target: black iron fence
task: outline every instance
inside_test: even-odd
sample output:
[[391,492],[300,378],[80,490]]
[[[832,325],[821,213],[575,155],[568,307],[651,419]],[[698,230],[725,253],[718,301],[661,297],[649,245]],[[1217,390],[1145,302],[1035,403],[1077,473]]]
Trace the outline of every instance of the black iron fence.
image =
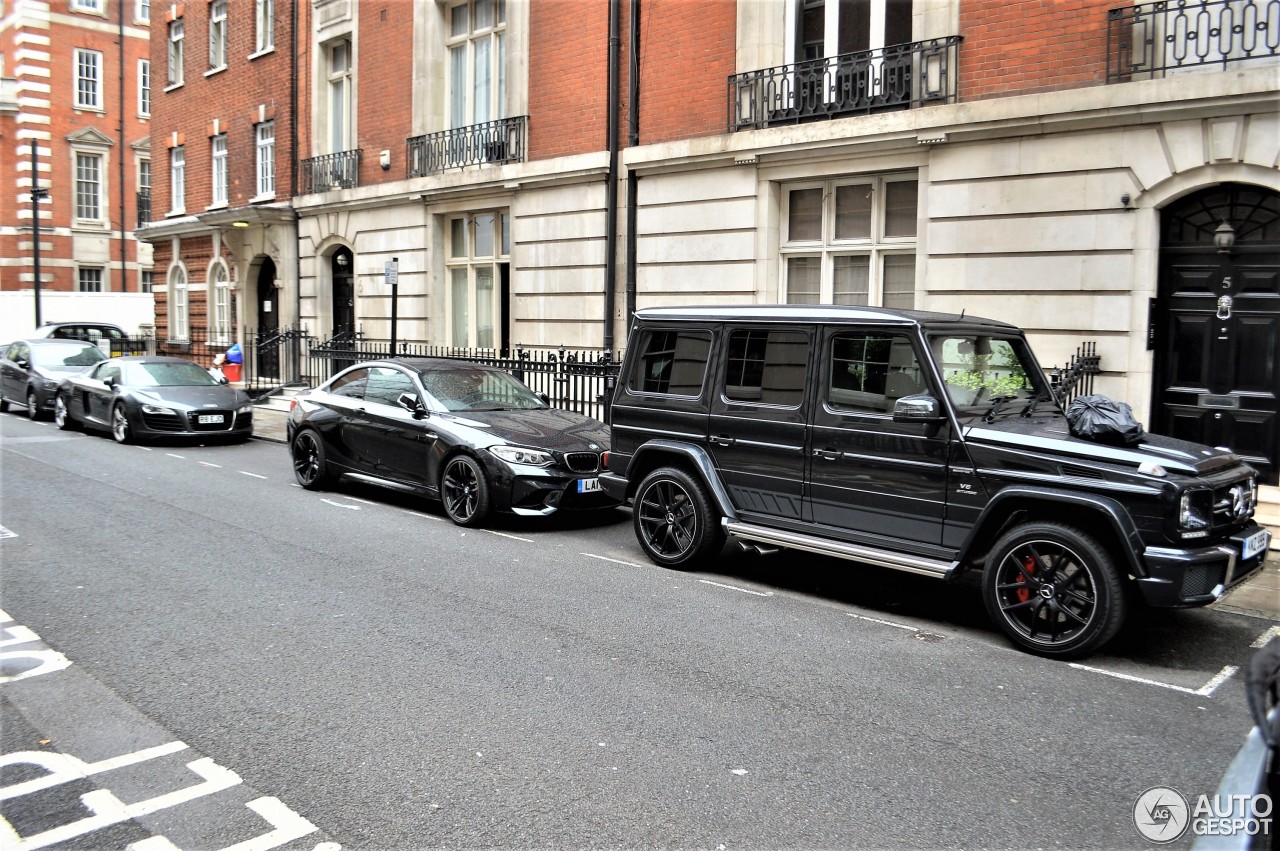
[[1145,3],[1108,10],[1107,79],[1109,83],[1157,77],[1180,69],[1207,66],[1227,67],[1280,56],[1280,0],[1168,0],[1164,2]]
[[1090,395],[1093,391],[1093,377],[1100,373],[1100,357],[1097,353],[1097,342],[1088,341],[1081,344],[1064,367],[1054,367],[1048,370],[1051,386],[1058,398],[1060,404],[1065,408],[1077,396]]
[[883,110],[955,102],[957,95],[957,59],[960,36],[947,37],[834,56],[729,76],[729,126],[730,132]]
[[525,156],[528,116],[518,116],[414,137],[407,139],[407,177],[418,177],[457,167],[487,163],[497,164],[522,161]]
[[301,193],[306,194],[353,188],[359,185],[359,173],[362,151],[358,149],[319,156],[302,160],[300,164]]

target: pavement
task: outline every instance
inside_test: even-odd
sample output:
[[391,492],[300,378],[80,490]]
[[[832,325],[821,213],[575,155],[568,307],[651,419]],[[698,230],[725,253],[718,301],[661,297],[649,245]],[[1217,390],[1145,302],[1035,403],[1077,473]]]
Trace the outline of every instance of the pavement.
[[[1264,569],[1249,580],[1233,589],[1222,600],[1212,605],[1215,609],[1273,620],[1280,620],[1280,551],[1273,546]],[[254,419],[254,438],[283,444],[287,442],[286,436],[287,410],[260,405],[255,408]]]

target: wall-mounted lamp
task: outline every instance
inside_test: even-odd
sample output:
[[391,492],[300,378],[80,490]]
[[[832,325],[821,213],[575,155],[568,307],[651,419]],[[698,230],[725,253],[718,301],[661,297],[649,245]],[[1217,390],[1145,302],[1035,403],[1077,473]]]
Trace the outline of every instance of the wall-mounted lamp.
[[232,222],[231,225],[233,227],[242,229],[251,227],[248,221],[237,220]]
[[1235,241],[1235,233],[1233,228],[1224,220],[1215,230],[1213,236],[1214,243],[1217,247],[1219,253],[1227,254],[1231,252],[1233,246]]
[[348,266],[349,262],[348,256],[344,253],[340,253],[335,256],[335,261],[339,267],[344,268]]
[[1120,199],[1123,209],[1128,210],[1130,209],[1131,197],[1129,193],[1123,193]]

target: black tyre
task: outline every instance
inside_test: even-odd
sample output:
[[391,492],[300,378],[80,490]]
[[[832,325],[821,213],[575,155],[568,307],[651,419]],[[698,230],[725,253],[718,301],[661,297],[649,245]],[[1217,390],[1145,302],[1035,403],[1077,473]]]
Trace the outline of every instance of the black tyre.
[[637,539],[648,557],[657,564],[670,568],[692,567],[718,554],[723,545],[724,538],[719,515],[705,487],[697,478],[676,467],[658,468],[644,478],[637,490],[633,512],[633,526]]
[[1085,532],[1064,524],[1043,522],[1021,525],[1006,533],[996,544],[987,561],[983,577],[983,596],[990,616],[1014,643],[1036,654],[1057,658],[1079,658],[1094,652],[1116,635],[1126,615],[1126,600],[1120,576],[1107,549]]
[[30,420],[35,421],[40,420],[42,415],[37,394],[35,390],[29,388],[26,395],[27,409],[27,415]]
[[131,442],[132,434],[125,406],[122,402],[118,402],[113,406],[110,418],[111,435],[116,442],[123,444]]
[[2,397],[0,397],[0,413],[7,412],[10,408],[9,402]]
[[454,523],[460,526],[474,526],[481,522],[490,511],[490,497],[488,479],[477,461],[466,455],[457,455],[448,461],[441,476],[440,492],[445,512]]
[[322,489],[330,479],[322,438],[313,430],[305,429],[296,434],[291,444],[291,452],[295,477],[298,483],[303,487],[310,490]]
[[55,397],[54,418],[55,425],[61,430],[72,430],[76,428],[78,424],[70,415],[67,399],[62,393]]

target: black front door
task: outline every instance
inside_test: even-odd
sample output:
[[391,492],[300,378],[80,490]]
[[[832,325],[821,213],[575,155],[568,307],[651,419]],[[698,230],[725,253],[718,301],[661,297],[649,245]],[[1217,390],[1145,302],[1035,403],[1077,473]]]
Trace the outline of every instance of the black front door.
[[277,379],[279,374],[279,342],[278,338],[279,316],[279,307],[275,283],[276,277],[276,268],[271,258],[264,258],[258,270],[257,281],[258,310],[257,315],[258,326],[257,343],[255,347],[256,362],[256,372],[259,377],[267,379]]
[[1163,215],[1159,289],[1156,305],[1153,428],[1155,432],[1214,446],[1228,446],[1260,471],[1264,483],[1276,484],[1280,465],[1280,287],[1280,193],[1240,184],[1226,184],[1198,192],[1171,205]]
[[[347,248],[340,248],[332,255],[331,262],[333,327],[331,333],[332,344],[335,351],[354,348],[355,313],[354,293],[353,255]],[[350,357],[336,356],[333,360],[333,370],[336,372],[349,366],[356,362]]]

